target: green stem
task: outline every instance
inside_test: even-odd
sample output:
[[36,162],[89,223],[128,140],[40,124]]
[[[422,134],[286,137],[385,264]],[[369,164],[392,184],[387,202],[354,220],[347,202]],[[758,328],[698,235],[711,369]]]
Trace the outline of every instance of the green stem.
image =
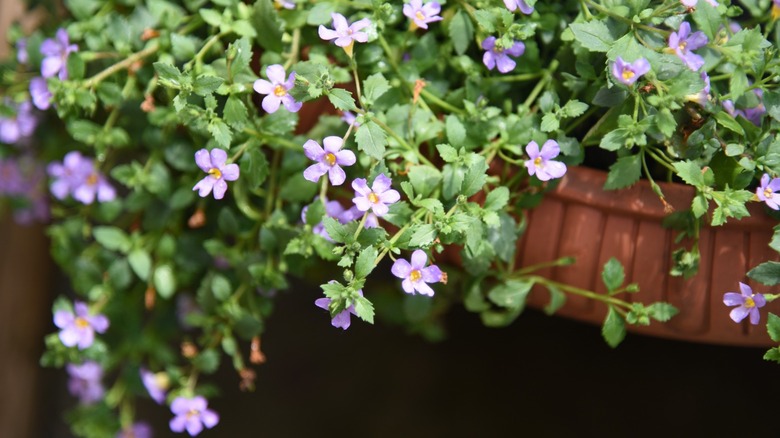
[[424,156],[415,148],[413,147],[396,133],[387,125],[383,122],[377,118],[371,117],[370,120],[374,122],[382,128],[389,135],[394,139],[403,147],[414,153],[418,158],[422,162],[430,166],[434,166],[432,162],[431,162]]
[[[599,294],[589,290],[579,288],[563,283],[557,282],[542,276],[533,275],[524,277],[537,283],[553,286],[565,292],[581,296],[608,304],[610,304],[627,309],[631,309],[631,305],[623,300],[607,295]],[[623,309],[615,309],[619,311]]]
[[123,60],[107,68],[93,76],[84,82],[82,86],[84,88],[93,88],[103,80],[117,72],[128,68],[136,62],[156,52],[159,48],[159,44],[153,43],[144,49],[129,56]]
[[365,225],[369,213],[370,212],[366,211],[363,216],[359,224],[353,237],[353,240],[357,240],[361,232]]
[[549,82],[552,78],[552,74],[556,71],[559,65],[559,61],[557,59],[553,59],[548,69],[545,70],[543,78],[539,81],[535,87],[531,92],[525,101],[523,105],[526,109],[530,110],[531,105]]
[[388,243],[382,251],[377,257],[374,263],[375,267],[379,263],[390,250],[390,248],[409,228],[413,224],[427,211],[423,209],[419,209],[412,217],[407,224],[404,225],[388,242]]
[[288,58],[284,65],[285,72],[298,60],[300,47],[300,28],[296,28],[293,32],[290,53],[288,54]]

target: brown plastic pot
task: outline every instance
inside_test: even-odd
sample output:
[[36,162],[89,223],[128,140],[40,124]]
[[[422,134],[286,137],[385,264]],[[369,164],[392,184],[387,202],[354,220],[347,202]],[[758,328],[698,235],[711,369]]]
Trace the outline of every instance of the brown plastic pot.
[[[629,330],[647,335],[705,343],[748,346],[777,345],[768,338],[764,324],[768,310],[780,315],[780,302],[771,303],[761,310],[763,323],[753,327],[746,319],[738,325],[729,318],[730,308],[723,304],[723,293],[738,290],[738,281],[748,283],[757,292],[777,293],[779,288],[769,288],[748,280],[745,273],[765,260],[778,260],[778,254],[768,247],[776,221],[763,214],[762,207],[756,203],[749,205],[750,217],[731,221],[721,227],[704,227],[700,234],[701,261],[698,274],[689,280],[669,275],[672,251],[680,246],[674,243],[676,232],[661,226],[661,220],[665,216],[664,207],[647,182],[643,180],[629,188],[615,191],[602,190],[607,173],[589,168],[575,167],[570,169],[557,188],[546,195],[542,204],[528,212],[528,227],[517,247],[518,266],[528,266],[570,256],[577,258],[575,265],[549,268],[539,271],[543,276],[578,287],[604,293],[605,289],[600,276],[603,265],[613,256],[625,266],[626,281],[640,284],[639,294],[627,294],[621,298],[647,303],[658,301],[670,302],[681,312],[665,324],[654,322],[649,326],[629,326]],[[565,304],[556,314],[600,325],[606,316],[606,306],[583,297],[569,295]],[[660,183],[667,202],[681,211],[690,207],[694,193],[694,188],[682,184]],[[528,297],[529,305],[540,308],[550,300],[547,290],[537,285]]]

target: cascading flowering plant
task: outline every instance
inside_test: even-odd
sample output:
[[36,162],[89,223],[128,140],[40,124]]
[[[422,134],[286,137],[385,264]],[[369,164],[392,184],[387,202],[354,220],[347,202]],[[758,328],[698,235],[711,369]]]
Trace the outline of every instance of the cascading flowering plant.
[[[321,285],[310,304],[322,309],[322,329],[356,330],[375,319],[374,299],[381,293],[399,300],[435,300],[426,314],[395,315],[428,337],[438,336],[442,310],[462,302],[488,325],[509,325],[523,311],[528,294],[550,292],[550,313],[562,306],[568,294],[596,299],[607,313],[602,334],[612,347],[621,342],[627,325],[669,320],[677,310],[669,303],[624,297],[638,287],[624,284],[625,270],[617,259],[609,259],[593,292],[543,276],[545,269],[571,263],[569,257],[527,267],[516,257],[529,212],[579,164],[594,163],[608,171],[606,189],[623,189],[644,177],[665,208],[674,209],[687,245],[668,255],[673,273],[694,275],[701,227],[739,220],[762,209],[771,214],[780,207],[780,101],[776,14],[747,3],[740,19],[731,1],[550,1],[531,0],[364,2],[125,0],[117,3],[81,2],[62,20],[51,16],[33,33],[12,32],[15,57],[0,66],[0,207],[24,221],[46,221],[54,258],[71,281],[72,297],[57,299],[43,363],[68,370],[70,391],[80,404],[72,418],[78,432],[88,436],[148,436],[151,428],[135,415],[134,403],[166,404],[170,431],[196,436],[220,425],[219,407],[211,409],[204,380],[228,356],[245,389],[253,389],[253,367],[267,360],[259,347],[276,292],[288,289],[291,276]],[[767,322],[773,335],[780,336],[780,318],[769,312],[776,296],[753,283],[713,285],[724,292],[722,318],[739,324]],[[695,197],[689,205],[670,205],[657,179],[690,184]],[[779,284],[777,261],[765,261],[746,275],[769,287]],[[767,357],[780,361],[780,349],[772,349]],[[140,341],[137,332],[159,335]]]

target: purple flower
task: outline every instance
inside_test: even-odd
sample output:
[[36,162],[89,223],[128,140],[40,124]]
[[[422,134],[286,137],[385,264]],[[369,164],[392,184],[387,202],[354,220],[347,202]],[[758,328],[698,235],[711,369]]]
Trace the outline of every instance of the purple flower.
[[44,57],[41,67],[41,73],[44,78],[48,78],[58,74],[60,80],[68,80],[67,61],[69,54],[78,51],[78,45],[70,45],[68,33],[64,29],[60,28],[56,33],[56,39],[45,39],[40,47],[40,52]]
[[425,267],[427,260],[427,254],[422,250],[417,249],[413,252],[411,258],[411,263],[404,259],[397,259],[391,268],[391,272],[397,277],[403,279],[402,286],[406,293],[414,294],[416,292],[424,295],[433,296],[435,291],[427,284],[441,281],[442,277],[442,271],[435,265]]
[[283,0],[274,0],[274,4],[275,8],[280,9],[282,8],[291,10],[295,8],[295,4],[289,1]]
[[530,6],[523,0],[504,0],[504,4],[510,11],[514,11],[518,9],[518,7],[523,14],[529,15],[533,12],[534,8]]
[[196,396],[192,398],[179,397],[175,398],[171,404],[171,410],[175,416],[169,423],[170,429],[175,432],[182,432],[185,430],[192,436],[198,435],[203,429],[203,425],[207,428],[213,428],[219,421],[219,416],[213,411],[207,408],[207,400],[201,396]]
[[97,363],[93,361],[87,361],[80,365],[72,364],[67,364],[66,369],[69,375],[68,388],[71,395],[79,398],[80,403],[85,404],[91,404],[101,400],[103,398],[105,391],[101,382],[103,371],[102,367]]
[[27,64],[29,61],[29,55],[27,49],[27,39],[21,37],[16,43],[17,55],[17,59],[18,63],[23,64]]
[[496,37],[491,36],[482,41],[482,48],[486,51],[483,56],[483,64],[490,70],[496,67],[500,73],[507,73],[511,71],[516,67],[516,63],[508,55],[515,57],[521,56],[524,53],[525,47],[524,43],[520,41],[514,41],[512,47],[507,49],[496,43]]
[[61,329],[59,337],[63,344],[68,347],[78,346],[81,350],[88,348],[93,344],[95,333],[104,333],[109,326],[109,321],[103,314],[91,315],[86,303],[78,301],[74,303],[75,314],[72,310],[58,310],[54,315],[54,324]]
[[766,112],[766,109],[762,101],[763,97],[763,91],[760,89],[755,89],[753,90],[760,102],[758,106],[752,108],[748,108],[743,110],[735,108],[733,101],[729,100],[723,100],[722,105],[728,114],[735,118],[741,116],[757,126],[761,126],[763,118]]
[[32,101],[35,107],[41,110],[47,110],[51,105],[53,96],[48,87],[46,79],[42,77],[36,77],[30,80],[29,90]]
[[[698,2],[698,0],[681,0],[682,4],[687,7],[692,8],[696,6]],[[714,0],[706,0],[711,6],[716,7],[718,6],[718,2]]]
[[[332,317],[331,323],[333,327],[341,328],[344,330],[348,329],[351,323],[351,319],[350,314],[357,315],[353,304],[346,309]],[[314,301],[316,306],[329,311],[329,306],[332,300],[329,298],[321,298]],[[358,293],[362,298],[363,294],[363,291],[358,289]]]
[[15,106],[16,116],[8,118],[4,117],[0,117],[0,142],[11,144],[15,144],[33,134],[38,122],[37,118],[33,112],[33,106],[28,100]]
[[215,148],[210,152],[204,148],[196,152],[195,159],[198,166],[208,175],[195,185],[192,190],[199,190],[199,196],[204,197],[208,196],[213,189],[214,198],[219,200],[223,198],[227,189],[227,181],[236,181],[239,177],[239,167],[236,163],[226,164],[227,158],[227,154],[223,149]]
[[391,179],[383,174],[381,174],[376,177],[370,189],[365,178],[357,178],[352,182],[352,186],[356,193],[356,196],[353,201],[358,210],[362,212],[371,211],[379,217],[384,216],[390,210],[387,204],[391,204],[400,200],[400,193],[391,188]]
[[739,281],[741,294],[734,292],[728,292],[724,294],[724,304],[728,306],[739,306],[731,310],[730,316],[733,321],[739,323],[749,314],[751,324],[758,325],[760,318],[760,313],[758,309],[766,305],[766,300],[762,293],[754,294],[751,287]]
[[678,32],[673,32],[669,37],[668,46],[685,64],[688,68],[694,71],[699,70],[704,64],[704,59],[700,56],[692,52],[692,51],[702,47],[708,43],[708,39],[704,33],[700,31],[691,34],[691,28],[689,22],[683,22],[680,26]]
[[759,200],[765,202],[768,207],[774,210],[779,210],[780,208],[779,200],[780,202],[780,196],[776,197],[775,195],[780,189],[780,178],[770,178],[770,175],[764,174],[760,181],[760,187],[757,187],[756,191],[756,195]]
[[93,160],[82,156],[79,151],[70,151],[64,158],[63,163],[50,163],[47,169],[48,174],[55,179],[50,186],[52,193],[59,199],[64,199],[70,194],[73,198],[84,204],[92,204],[96,198],[100,202],[107,202],[115,199],[116,194],[114,188],[107,182],[105,178],[95,167]]
[[262,102],[262,106],[265,111],[269,113],[273,113],[277,111],[281,103],[289,112],[298,112],[302,106],[302,102],[296,102],[292,96],[287,92],[294,87],[295,77],[295,72],[291,72],[285,81],[285,71],[283,65],[275,64],[266,67],[266,74],[270,80],[260,79],[255,81],[253,87],[256,92],[267,95]]
[[319,26],[318,31],[320,38],[327,41],[334,40],[336,45],[343,48],[348,56],[352,57],[352,52],[355,41],[363,43],[368,41],[368,34],[361,30],[371,25],[371,21],[366,17],[349,25],[346,19],[343,15],[336,13],[331,13],[334,29],[330,29],[326,28],[322,25]]
[[151,426],[144,422],[138,422],[133,424],[130,428],[121,430],[116,436],[116,438],[152,438],[153,435]]
[[356,115],[349,111],[343,111],[342,114],[341,120],[348,124],[349,125],[354,125],[355,128],[359,127],[360,125],[361,124],[356,121]]
[[711,86],[710,79],[706,72],[702,70],[701,74],[701,78],[705,84],[704,88],[696,94],[686,96],[686,100],[688,100],[696,103],[703,107],[706,105],[709,100],[709,94],[711,90]]
[[0,194],[4,195],[13,196],[18,195],[24,192],[25,182],[18,162],[12,158],[4,159],[0,159]]
[[335,186],[343,184],[346,178],[346,174],[340,166],[352,166],[356,161],[356,157],[354,153],[347,149],[341,150],[343,143],[343,138],[335,136],[328,136],[323,139],[324,150],[315,140],[307,140],[303,146],[305,154],[308,158],[317,162],[306,169],[303,174],[305,179],[312,182],[317,182],[321,176],[328,172],[329,181]]
[[157,404],[161,404],[164,402],[166,394],[166,390],[169,384],[169,379],[167,374],[163,372],[153,373],[141,367],[140,371],[140,375],[142,382],[150,396]]
[[427,29],[427,24],[433,22],[440,21],[444,18],[438,15],[441,11],[441,7],[439,3],[435,1],[429,2],[423,5],[422,0],[412,0],[403,6],[403,14],[407,17],[413,20],[413,24],[420,28]]
[[618,56],[612,66],[612,75],[620,82],[629,86],[635,83],[640,77],[649,72],[651,67],[648,61],[644,58],[640,58],[631,63],[626,62],[619,56]]
[[[328,201],[325,199],[325,216],[333,218],[343,224],[347,223],[354,219],[349,210],[345,210],[343,206],[337,201]],[[321,222],[314,226],[312,230],[314,234],[320,235],[329,241],[333,241],[325,228],[323,222]],[[305,224],[306,220],[306,215],[310,206],[305,206],[301,212],[301,219]]]
[[543,145],[540,152],[537,142],[531,141],[526,147],[526,152],[531,159],[525,161],[525,165],[529,171],[529,175],[535,175],[540,181],[547,181],[551,179],[562,177],[566,172],[568,167],[562,162],[551,160],[560,154],[560,149],[558,143],[554,140],[547,140]]
[[[46,174],[45,167],[38,161],[30,156],[23,156],[19,161],[9,160],[6,164],[0,159],[0,194],[4,193],[17,197],[18,204],[14,204],[14,220],[18,223],[24,225],[48,220],[49,216],[48,193],[46,189]],[[6,177],[10,178],[4,181]]]

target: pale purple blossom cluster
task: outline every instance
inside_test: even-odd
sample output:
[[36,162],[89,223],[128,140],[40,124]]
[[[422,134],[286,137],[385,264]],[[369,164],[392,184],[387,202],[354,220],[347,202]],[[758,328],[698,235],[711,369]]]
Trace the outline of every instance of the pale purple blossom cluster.
[[625,61],[619,56],[618,56],[612,66],[612,74],[619,82],[629,86],[634,84],[640,77],[649,72],[651,67],[649,62],[644,58],[639,58],[630,63]]
[[61,329],[59,337],[64,346],[71,347],[77,346],[81,350],[88,348],[94,343],[95,333],[103,333],[109,328],[109,321],[107,317],[101,314],[94,314],[90,313],[89,308],[85,302],[75,301],[73,310],[62,309],[55,312],[54,317],[54,324]]
[[694,71],[701,69],[705,62],[703,57],[693,52],[693,51],[705,46],[708,42],[707,36],[701,31],[691,33],[691,25],[687,22],[682,22],[677,32],[672,32],[669,37],[668,44],[668,48],[679,57],[688,68]]
[[776,195],[780,190],[780,178],[771,178],[769,174],[764,174],[760,181],[760,186],[757,188],[755,193],[758,200],[763,202],[770,208],[774,210],[780,210],[780,195]]
[[6,117],[0,116],[0,142],[8,144],[19,144],[25,140],[33,134],[39,120],[33,111],[33,105],[28,101],[12,105],[15,115],[11,117]]
[[168,375],[163,372],[157,373],[153,373],[142,367],[139,372],[143,384],[150,396],[157,404],[161,404],[165,401],[166,393],[169,383]]
[[752,288],[744,283],[739,282],[740,293],[734,292],[726,292],[723,299],[725,305],[735,307],[731,311],[729,315],[733,321],[738,323],[750,316],[750,323],[754,325],[758,324],[760,320],[760,315],[759,308],[764,307],[767,301],[763,294],[759,293],[753,293]]
[[763,103],[763,90],[758,88],[753,90],[759,101],[758,105],[752,108],[738,109],[735,106],[733,101],[729,100],[723,100],[722,105],[728,114],[735,118],[741,116],[757,126],[761,126],[763,119],[763,117],[766,113],[766,109]]
[[[681,0],[681,3],[685,6],[691,8],[693,8],[697,6],[698,0]],[[718,2],[714,0],[706,0],[707,3],[714,7],[718,7]]]
[[558,144],[555,140],[547,140],[540,150],[538,145],[535,141],[531,141],[526,147],[526,152],[529,156],[529,160],[526,160],[524,164],[531,176],[535,175],[540,181],[547,181],[551,179],[561,178],[566,173],[567,167],[563,162],[552,160],[560,154],[560,148]]
[[[324,200],[325,214],[326,216],[336,219],[339,223],[344,224],[348,223],[361,217],[362,213],[354,206],[346,210],[339,201],[329,201],[326,199]],[[313,227],[312,232],[323,237],[328,241],[332,241],[332,239],[325,228],[324,224],[321,222]],[[301,212],[301,220],[305,223],[309,206],[305,206]],[[366,228],[372,227],[366,222]]]
[[53,97],[53,95],[48,87],[47,80],[42,77],[37,77],[30,80],[29,91],[34,106],[40,110],[46,110],[50,108]]
[[352,187],[355,191],[355,196],[353,201],[358,210],[362,212],[372,211],[376,216],[381,217],[388,213],[390,205],[400,200],[400,196],[399,192],[391,188],[391,179],[383,174],[379,174],[375,179],[369,188],[366,178],[358,178],[352,181]]
[[423,295],[434,296],[434,291],[428,284],[442,281],[443,275],[442,271],[435,265],[426,266],[427,262],[427,254],[423,251],[418,249],[413,252],[411,258],[411,262],[400,258],[395,261],[390,271],[397,277],[403,279],[402,283],[402,287],[405,292],[411,294],[419,293]]
[[297,112],[302,108],[302,103],[296,101],[288,92],[294,87],[295,79],[295,72],[291,72],[285,80],[285,70],[283,66],[278,64],[270,65],[266,68],[266,74],[269,80],[263,79],[259,79],[254,82],[253,87],[257,93],[266,95],[262,102],[262,108],[269,113],[275,113],[282,104],[287,111],[293,112]]
[[52,179],[50,190],[56,198],[62,200],[70,196],[84,204],[92,204],[96,199],[100,202],[108,202],[114,200],[116,196],[115,190],[107,181],[104,175],[98,171],[93,160],[83,156],[77,151],[72,151],[65,155],[62,163],[56,162],[50,163],[46,171]]
[[197,396],[189,398],[180,396],[174,399],[171,405],[171,410],[175,417],[169,421],[169,426],[172,431],[180,433],[186,431],[191,436],[195,436],[202,432],[204,428],[212,428],[218,424],[219,420],[218,414],[212,410],[208,408],[208,402],[203,396]]
[[[331,323],[333,327],[340,328],[344,330],[348,329],[351,323],[351,319],[350,314],[357,315],[353,303],[349,307],[332,317]],[[314,301],[316,306],[329,311],[329,306],[332,301],[330,298],[321,298]],[[363,296],[363,290],[357,290],[359,296]]]
[[87,361],[81,364],[69,364],[65,367],[69,375],[68,387],[70,394],[78,398],[80,403],[86,405],[92,404],[101,400],[105,393],[105,389],[101,381],[103,376],[103,369],[97,362],[91,361]]
[[26,224],[48,220],[49,214],[48,195],[45,188],[46,174],[44,166],[29,155],[24,155],[18,159],[12,158],[0,159],[0,195],[14,199],[14,218],[17,223]]
[[40,51],[44,58],[41,65],[41,73],[44,78],[58,76],[60,80],[68,80],[67,59],[70,54],[78,51],[78,46],[70,43],[68,34],[65,29],[59,28],[54,39],[48,39],[44,40],[40,47]]
[[423,4],[422,0],[412,0],[403,6],[403,14],[412,20],[413,25],[424,29],[428,28],[427,24],[438,21],[440,21],[444,18],[438,15],[441,11],[441,7],[439,3],[435,1],[428,2]]
[[510,11],[514,11],[518,9],[524,14],[529,15],[533,13],[533,7],[528,5],[526,1],[522,0],[503,0],[505,5]]
[[316,162],[305,170],[303,175],[306,180],[313,182],[317,182],[321,176],[327,173],[330,181],[335,187],[344,183],[346,179],[346,173],[340,166],[350,166],[356,163],[356,157],[354,153],[346,148],[342,150],[343,140],[341,137],[333,136],[328,136],[323,139],[324,148],[319,145],[316,141],[310,139],[303,145],[305,154],[308,158]]
[[333,40],[336,45],[343,48],[348,56],[352,56],[353,47],[355,42],[364,43],[368,41],[368,34],[362,30],[371,25],[371,21],[367,17],[350,24],[344,16],[338,13],[331,13],[333,29],[329,29],[322,25],[319,26],[318,31],[320,38],[327,41]]
[[227,190],[227,181],[234,181],[238,179],[240,172],[239,167],[236,163],[227,164],[227,154],[223,149],[215,148],[210,152],[205,149],[201,149],[195,153],[195,161],[199,168],[208,174],[192,188],[198,191],[200,197],[206,197],[213,191],[214,198],[218,200],[223,198]]
[[138,422],[133,424],[128,428],[120,430],[116,436],[116,438],[152,438],[153,435],[151,426],[147,423],[143,422]]
[[514,41],[511,47],[507,48],[502,46],[493,35],[484,39],[481,45],[485,52],[483,56],[483,64],[490,70],[495,68],[502,73],[507,73],[515,69],[517,63],[509,57],[520,57],[525,51],[525,44],[521,41]]

